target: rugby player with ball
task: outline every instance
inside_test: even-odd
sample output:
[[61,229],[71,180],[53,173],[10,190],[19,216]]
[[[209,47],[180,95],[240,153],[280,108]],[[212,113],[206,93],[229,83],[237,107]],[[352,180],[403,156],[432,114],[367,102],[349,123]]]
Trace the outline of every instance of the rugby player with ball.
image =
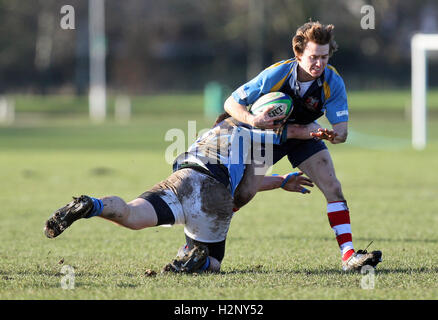
[[[275,129],[281,126],[265,112],[253,114],[248,111],[248,107],[261,97],[271,92],[281,92],[292,97],[294,109],[288,120],[288,130],[294,129],[294,138],[274,147],[274,164],[286,155],[293,168],[297,167],[314,182],[325,196],[327,203],[327,212],[329,223],[334,232],[341,254],[341,264],[344,271],[357,270],[366,265],[376,266],[381,260],[381,251],[368,252],[354,249],[350,221],[350,212],[339,181],[336,176],[334,166],[329,151],[322,140],[326,140],[335,145],[346,142],[348,131],[348,111],[347,96],[343,80],[334,67],[328,64],[329,58],[338,48],[333,35],[334,25],[323,25],[318,22],[308,22],[298,28],[292,42],[292,48],[296,57],[273,64],[264,70],[253,79],[237,88],[224,103],[225,113],[217,119],[222,120],[230,116],[255,128]],[[333,128],[323,128],[315,121],[324,114]],[[257,192],[257,187],[246,190],[248,198]]]

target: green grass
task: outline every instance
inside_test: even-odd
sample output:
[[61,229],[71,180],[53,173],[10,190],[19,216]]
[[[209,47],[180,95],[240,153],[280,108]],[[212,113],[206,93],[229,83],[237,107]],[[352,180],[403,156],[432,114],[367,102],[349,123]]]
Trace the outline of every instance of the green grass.
[[[52,240],[46,239],[42,230],[45,221],[52,212],[69,201],[72,195],[89,194],[94,196],[115,195],[131,200],[171,173],[171,166],[164,161],[164,152],[171,142],[163,140],[168,129],[177,128],[187,131],[187,120],[196,120],[199,130],[211,123],[188,109],[187,115],[182,111],[176,115],[145,114],[137,116],[130,124],[121,124],[112,120],[100,125],[90,124],[85,115],[68,116],[54,115],[49,118],[20,116],[14,126],[0,126],[0,243],[0,299],[299,299],[438,299],[438,273],[436,250],[438,243],[437,189],[438,145],[438,118],[429,118],[428,148],[420,153],[410,148],[410,122],[399,113],[369,113],[352,116],[349,143],[329,147],[351,211],[354,244],[357,249],[363,248],[373,239],[372,249],[382,249],[384,261],[377,267],[374,290],[365,290],[360,287],[362,275],[341,273],[339,250],[326,216],[324,198],[316,188],[310,195],[293,194],[278,190],[258,194],[254,200],[235,215],[230,228],[221,274],[194,275],[159,275],[150,278],[144,275],[146,269],[159,270],[174,257],[179,246],[184,243],[183,227],[179,226],[168,228],[161,227],[136,231],[127,230],[99,218],[78,221],[59,238]],[[75,289],[62,290],[62,265],[71,265],[75,271]],[[289,170],[288,161],[284,159],[272,171],[282,173]]]
[[[354,91],[348,92],[348,101],[352,110],[371,111],[378,111],[382,110],[395,111],[402,111],[410,108],[411,102],[411,90],[387,90],[383,91],[375,90],[373,91]],[[438,89],[432,89],[427,92],[427,104],[430,109],[434,110],[438,109]]]

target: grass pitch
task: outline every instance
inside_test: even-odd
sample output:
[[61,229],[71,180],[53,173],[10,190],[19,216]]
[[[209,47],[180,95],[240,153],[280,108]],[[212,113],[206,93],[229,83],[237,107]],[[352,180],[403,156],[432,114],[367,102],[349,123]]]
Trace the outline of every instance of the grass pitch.
[[[339,250],[333,233],[328,223],[323,195],[315,188],[309,196],[277,190],[258,194],[254,200],[235,215],[230,228],[221,274],[145,276],[146,268],[158,271],[175,256],[178,247],[184,243],[183,227],[179,226],[168,228],[161,227],[135,231],[125,229],[99,218],[77,221],[57,239],[49,240],[43,234],[43,224],[52,212],[69,201],[72,195],[87,194],[94,196],[115,195],[131,200],[171,173],[171,166],[164,161],[164,152],[171,142],[164,141],[164,134],[171,128],[187,129],[187,120],[196,120],[198,129],[207,128],[210,122],[188,109],[174,115],[143,112],[127,125],[110,120],[104,125],[91,125],[85,115],[19,116],[15,126],[0,127],[0,215],[1,221],[0,244],[0,299],[301,299],[438,299],[438,273],[436,249],[438,244],[437,186],[438,178],[438,117],[429,117],[428,144],[426,151],[416,152],[410,148],[410,124],[401,106],[398,110],[359,111],[351,110],[350,137],[348,144],[329,146],[350,209],[355,249],[363,248],[373,239],[372,249],[383,250],[383,261],[376,269],[373,289],[362,289],[362,274],[345,274],[341,271]],[[74,268],[74,289],[64,290],[61,285],[66,276],[61,268],[66,265]],[[273,170],[276,174],[290,171],[287,160],[283,159]]]

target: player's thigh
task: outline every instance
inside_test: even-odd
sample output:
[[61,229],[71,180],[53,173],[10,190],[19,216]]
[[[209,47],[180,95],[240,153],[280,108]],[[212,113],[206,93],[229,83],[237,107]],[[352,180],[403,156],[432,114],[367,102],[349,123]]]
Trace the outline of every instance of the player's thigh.
[[210,176],[192,169],[182,169],[178,171],[178,180],[173,182],[173,190],[182,207],[185,234],[195,240],[208,243],[223,241],[226,237],[233,214],[233,198],[229,189],[216,179]]
[[155,209],[153,205],[148,201],[142,198],[137,198],[127,203],[128,208],[130,213],[126,219],[129,224],[131,228],[138,230],[139,229],[156,226],[158,222],[158,217]]
[[[138,198],[129,203],[133,208],[136,206],[146,209],[147,208],[152,208],[156,215],[156,226],[163,225],[184,224],[184,214],[181,202],[175,191],[178,188],[185,190],[185,194],[191,194],[189,177],[180,170],[173,173],[166,179],[156,184],[149,190],[138,196]],[[184,196],[181,191],[180,196]]]

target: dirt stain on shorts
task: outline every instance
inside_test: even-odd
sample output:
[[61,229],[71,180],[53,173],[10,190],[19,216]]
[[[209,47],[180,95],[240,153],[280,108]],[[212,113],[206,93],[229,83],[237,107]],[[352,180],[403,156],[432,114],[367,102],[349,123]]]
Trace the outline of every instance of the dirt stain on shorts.
[[209,217],[213,218],[213,225],[210,226],[210,230],[213,232],[217,232],[219,228],[223,228],[226,224],[228,226],[230,222],[233,215],[233,199],[228,189],[221,183],[210,177],[208,177],[201,182],[201,210],[206,213]]
[[221,183],[212,177],[189,168],[185,168],[175,172],[166,179],[153,186],[149,191],[161,196],[165,195],[165,190],[171,190],[180,203],[183,209],[185,218],[185,231],[194,236],[198,236],[203,239],[208,240],[222,241],[226,237],[233,214],[233,198],[229,190]]

